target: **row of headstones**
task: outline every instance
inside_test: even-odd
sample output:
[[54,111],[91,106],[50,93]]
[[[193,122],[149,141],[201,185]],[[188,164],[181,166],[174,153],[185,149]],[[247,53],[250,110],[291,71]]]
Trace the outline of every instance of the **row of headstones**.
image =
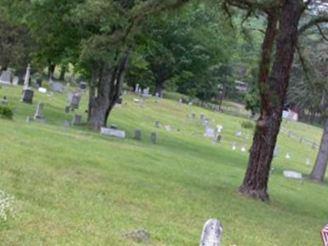
[[[120,138],[121,139],[125,139],[126,137],[126,132],[122,130],[117,129],[116,127],[108,128],[102,127],[100,131],[101,135],[112,137]],[[142,140],[142,131],[139,129],[135,129],[133,139],[140,141]],[[151,132],[150,135],[150,142],[154,144],[158,143],[157,142],[157,133],[155,132]]]
[[303,143],[311,145],[313,150],[318,150],[320,146],[315,142],[307,139],[305,137],[297,135],[297,134],[289,130],[287,130],[284,128],[282,128],[282,132],[286,133],[289,138],[293,138],[297,139],[300,143]]
[[[35,114],[34,114],[33,118],[31,117],[27,117],[26,122],[28,123],[34,120],[37,121],[41,122],[45,122],[46,119],[45,119],[43,111],[44,111],[44,105],[43,103],[39,103],[36,108]],[[71,122],[65,121],[64,124],[65,126],[76,125],[80,125],[82,122],[82,116],[77,114],[75,114]]]

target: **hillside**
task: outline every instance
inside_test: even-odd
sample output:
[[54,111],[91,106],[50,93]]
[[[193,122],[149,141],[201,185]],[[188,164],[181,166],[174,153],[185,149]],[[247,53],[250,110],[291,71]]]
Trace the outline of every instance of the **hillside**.
[[[14,196],[16,216],[0,223],[0,245],[138,245],[124,235],[128,232],[142,228],[150,233],[149,245],[198,245],[203,223],[209,218],[219,218],[224,226],[223,245],[321,245],[319,231],[328,219],[328,185],[319,185],[307,181],[288,180],[281,175],[284,169],[299,171],[307,175],[312,167],[306,164],[307,157],[314,162],[316,152],[312,148],[281,133],[279,137],[280,154],[274,161],[273,170],[269,185],[271,202],[267,204],[242,197],[236,191],[242,180],[247,164],[248,152],[240,152],[240,146],[250,147],[252,131],[241,129],[241,124],[245,119],[208,111],[194,106],[182,105],[175,101],[148,99],[141,105],[134,102],[135,95],[126,95],[122,105],[114,109],[109,122],[128,132],[128,138],[123,140],[104,137],[81,126],[66,128],[63,121],[73,118],[64,112],[68,93],[49,96],[36,92],[33,106],[20,103],[20,87],[3,87],[0,91],[0,98],[6,95],[15,112],[13,121],[0,119],[0,189]],[[223,142],[215,144],[203,136],[204,128],[199,119],[201,113],[223,127]],[[320,142],[321,129],[299,123],[284,122],[284,127],[305,137]],[[45,102],[44,111],[46,123],[26,122],[26,116],[33,116],[37,102]],[[132,139],[135,128],[142,129],[143,139],[140,143]],[[87,95],[83,95],[82,107],[77,112],[86,116]],[[150,144],[149,136],[155,130],[158,135],[158,145]],[[171,127],[171,131],[155,128],[156,120]],[[243,131],[247,138],[246,142],[235,135],[236,131]],[[231,149],[233,141],[238,144],[236,152]],[[196,120],[188,117],[192,112],[196,112]],[[284,157],[288,153],[292,157],[288,160]]]

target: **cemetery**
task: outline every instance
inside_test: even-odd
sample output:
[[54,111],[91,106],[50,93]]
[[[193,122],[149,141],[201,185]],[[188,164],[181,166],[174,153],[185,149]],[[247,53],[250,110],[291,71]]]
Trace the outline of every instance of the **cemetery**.
[[[104,129],[104,133],[115,135],[110,137],[86,130],[82,123],[86,118],[84,110],[87,105],[86,97],[82,97],[79,108],[68,114],[63,110],[67,104],[67,94],[48,95],[36,92],[33,105],[20,102],[20,87],[3,87],[0,91],[0,96],[6,95],[10,106],[16,110],[13,121],[0,120],[2,187],[15,196],[19,206],[18,217],[9,221],[10,228],[1,228],[1,238],[14,243],[18,232],[22,241],[34,243],[42,240],[48,243],[71,241],[83,243],[87,240],[114,245],[129,245],[136,234],[149,235],[149,244],[192,245],[199,241],[204,223],[211,217],[217,217],[224,226],[222,243],[241,245],[247,244],[262,245],[264,239],[268,245],[284,245],[320,243],[318,235],[327,215],[328,190],[326,184],[321,186],[307,180],[306,176],[311,170],[316,153],[309,145],[303,144],[284,133],[279,134],[279,153],[273,162],[271,189],[272,203],[265,205],[240,197],[235,191],[244,173],[248,150],[251,143],[251,130],[240,127],[245,119],[186,105],[177,107],[176,102],[164,99],[159,102],[154,98],[146,99],[143,108],[134,103],[135,93],[128,93],[124,98],[125,104],[115,110],[110,123],[119,127],[115,130]],[[321,132],[319,128],[296,122],[287,122],[283,126],[319,143]],[[204,137],[206,128],[200,118],[209,119],[211,130],[209,136]],[[211,139],[219,129],[223,139],[214,145]],[[81,116],[81,123],[75,126],[70,123],[76,114]],[[45,123],[32,120],[41,116],[46,119]],[[168,125],[181,131],[164,129]],[[26,116],[32,117],[31,123],[26,123]],[[272,237],[272,229],[280,236]],[[40,101],[44,106],[41,113],[39,105]],[[86,229],[85,224],[92,225],[92,229]],[[70,127],[63,126],[65,119]],[[310,167],[306,162],[307,157],[311,162]],[[285,178],[286,172],[293,177]],[[96,160],[90,157],[96,153]],[[297,180],[300,174],[303,181]],[[82,233],[76,232],[72,225]],[[188,116],[195,113],[195,118]],[[290,159],[284,158],[289,153]]]
[[0,0],[0,245],[92,245],[129,246],[146,245],[255,246],[328,245],[328,2],[324,0],[285,0],[281,1],[251,0],[172,0],[168,1],[152,0],[73,0],[67,1],[45,0],[40,1]]

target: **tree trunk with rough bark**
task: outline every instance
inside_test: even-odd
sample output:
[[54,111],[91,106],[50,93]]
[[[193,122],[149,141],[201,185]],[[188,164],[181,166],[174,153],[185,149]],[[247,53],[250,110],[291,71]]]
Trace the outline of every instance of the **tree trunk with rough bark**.
[[111,111],[120,97],[124,74],[126,70],[128,61],[129,54],[127,53],[119,59],[117,61],[115,66],[111,66],[109,67],[105,65],[93,70],[92,80],[92,84],[89,93],[89,99],[88,122],[90,127],[95,130],[98,130],[102,127],[106,127],[108,118]]
[[65,79],[65,75],[67,70],[67,66],[66,65],[62,65],[61,68],[59,80],[64,81]]
[[[240,188],[240,192],[245,195],[264,201],[269,200],[269,196],[267,191],[269,176],[273,154],[282,119],[283,106],[285,102],[291,68],[293,61],[298,34],[298,23],[303,10],[301,0],[288,0],[283,3],[282,8],[279,14],[279,18],[277,23],[277,15],[274,13],[268,17],[268,26],[263,46],[259,82],[261,101],[261,113],[257,123],[250,155],[248,166],[243,183]],[[272,49],[274,41],[276,41],[276,52],[271,70],[270,76],[268,78]],[[279,28],[277,34],[275,30],[278,22]]]
[[327,171],[328,159],[328,120],[327,118],[324,126],[324,130],[322,138],[319,152],[317,156],[316,163],[311,173],[310,178],[311,179],[319,182],[323,182],[325,177],[326,169]]

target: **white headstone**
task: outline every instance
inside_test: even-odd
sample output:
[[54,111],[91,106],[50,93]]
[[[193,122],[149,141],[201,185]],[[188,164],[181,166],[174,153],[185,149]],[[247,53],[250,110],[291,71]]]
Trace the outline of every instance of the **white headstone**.
[[24,80],[24,88],[25,90],[29,88],[30,74],[30,72],[31,68],[29,63],[27,68]]
[[303,178],[301,173],[293,171],[285,170],[283,173],[283,174],[286,178],[297,179],[301,179]]
[[126,135],[125,131],[114,129],[102,127],[101,130],[101,135],[110,136],[119,138],[123,139],[127,136]]
[[204,225],[201,237],[200,246],[220,246],[221,244],[221,239],[223,231],[223,228],[221,224],[218,220],[214,219],[210,219]]
[[42,87],[41,86],[38,90],[39,92],[44,94],[47,93],[47,89]]
[[10,85],[12,81],[12,72],[8,69],[4,71],[3,71],[0,76],[0,82],[1,84]]
[[213,128],[207,127],[206,127],[204,136],[206,137],[213,138],[215,137],[215,130]]

